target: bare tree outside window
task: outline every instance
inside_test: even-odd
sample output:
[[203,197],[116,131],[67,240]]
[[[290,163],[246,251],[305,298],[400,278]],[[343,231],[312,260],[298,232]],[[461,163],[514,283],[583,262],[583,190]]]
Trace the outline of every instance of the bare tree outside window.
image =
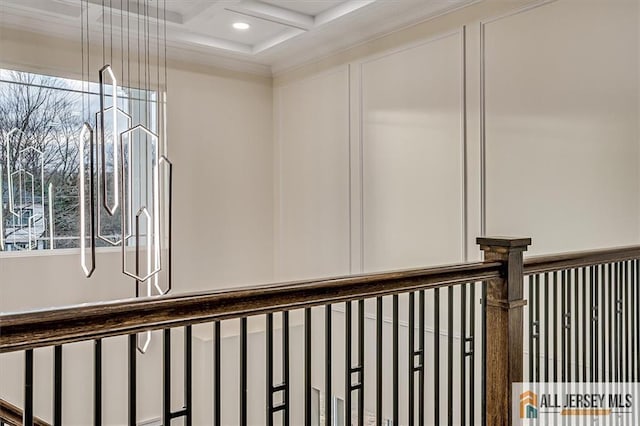
[[[0,69],[0,176],[2,190],[0,196],[2,215],[2,231],[6,250],[51,249],[48,221],[48,196],[45,190],[52,184],[53,238],[55,248],[79,248],[79,144],[79,135],[82,124],[86,119],[95,126],[95,115],[83,109],[83,102],[93,113],[98,110],[99,99],[97,83],[90,83],[88,92],[83,92],[83,85],[80,81]],[[14,191],[21,178],[23,187],[27,187],[33,195],[15,201],[14,205],[34,219],[30,224],[29,219],[9,210],[10,177],[8,171],[12,171]],[[120,214],[111,217],[104,215],[100,231],[105,235],[120,233]],[[119,95],[122,100],[121,108],[126,111],[139,109],[136,100],[123,93]],[[21,237],[30,225],[30,234],[37,234],[32,240]],[[133,90],[138,98],[142,98],[139,90]],[[40,172],[40,154],[43,160],[43,168]]]

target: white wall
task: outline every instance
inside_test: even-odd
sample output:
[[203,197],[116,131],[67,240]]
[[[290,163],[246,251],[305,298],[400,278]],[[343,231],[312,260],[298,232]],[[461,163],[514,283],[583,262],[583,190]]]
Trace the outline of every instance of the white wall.
[[350,239],[349,230],[350,210],[349,99],[349,71],[346,66],[279,88],[274,92],[276,144],[275,151],[275,168],[277,172],[275,181],[277,245],[276,267],[278,278],[282,280],[345,274],[350,272]]
[[169,154],[174,162],[176,186],[174,202],[175,220],[173,248],[176,258],[174,274],[179,291],[202,290],[271,281],[273,277],[273,244],[272,111],[272,92],[270,82],[237,79],[174,69],[169,76]]
[[488,234],[526,235],[533,237],[532,253],[547,253],[638,243],[638,54],[638,35],[637,1],[581,1],[563,0],[482,24],[485,74],[484,84],[486,167],[486,230]]
[[353,101],[360,105],[362,197],[362,266],[364,271],[385,270],[464,261],[464,184],[465,143],[462,131],[462,91],[464,74],[462,68],[462,33],[456,32],[377,56],[354,65],[361,89],[360,98]]
[[[331,158],[344,186],[334,185],[332,194],[307,192],[306,204],[322,201],[323,208],[304,212],[306,229],[282,219],[275,229],[277,237],[286,239],[288,247],[310,247],[306,236],[335,234],[335,222],[321,222],[330,208],[332,217],[340,217],[339,230],[349,229],[351,251],[339,259],[306,250],[305,255],[325,263],[301,274],[342,267],[349,256],[352,273],[454,262],[480,257],[474,238],[482,234],[531,236],[534,242],[528,254],[537,254],[634,244],[639,236],[638,107],[638,2],[633,0],[598,1],[559,0],[550,2],[515,2],[505,11],[503,2],[491,1],[464,9],[467,13],[431,21],[275,77],[274,90],[277,100],[274,111],[279,127],[276,136],[276,175],[280,180],[314,182],[324,178],[324,169],[285,167],[307,159],[298,151],[302,142],[307,153],[322,146],[324,158]],[[349,141],[349,152],[340,144],[308,139],[295,145],[283,141],[293,128],[320,128],[322,135]],[[332,93],[333,109],[323,104],[332,114],[322,114],[299,101],[307,93]],[[290,188],[281,184],[277,201],[281,212],[300,208]],[[348,127],[335,113],[347,100],[350,106]],[[327,76],[345,72],[349,68],[349,81],[340,80],[332,84]],[[281,119],[296,109],[297,125]],[[345,247],[347,231],[335,238]],[[351,202],[345,202],[346,184]],[[347,161],[351,179],[346,183]],[[279,264],[288,262],[282,255]]]

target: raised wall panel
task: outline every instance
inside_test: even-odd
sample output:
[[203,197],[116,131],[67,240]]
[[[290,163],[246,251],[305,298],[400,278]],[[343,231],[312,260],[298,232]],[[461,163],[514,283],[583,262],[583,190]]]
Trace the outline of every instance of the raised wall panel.
[[169,79],[175,80],[168,94],[174,107],[168,114],[169,152],[176,171],[174,182],[174,226],[173,230],[174,276],[179,282],[173,291],[192,291],[225,288],[273,280],[273,188],[272,184],[273,174],[271,159],[273,155],[272,134],[272,88],[261,81],[249,82],[179,70],[170,70]]
[[561,0],[528,9],[484,24],[485,109],[486,185],[486,234],[529,236],[533,238],[532,253],[550,253],[637,243],[638,229],[638,71],[637,2],[620,0],[604,1]]
[[276,192],[279,196],[276,216],[278,233],[277,278],[284,280],[344,274],[350,273],[349,188],[350,183],[349,166],[349,74],[348,67],[341,68],[276,89],[276,171],[277,175]]
[[458,32],[373,59],[361,65],[362,139],[363,263],[365,271],[385,270],[456,262],[463,260],[464,216],[464,140],[462,132],[462,34]]

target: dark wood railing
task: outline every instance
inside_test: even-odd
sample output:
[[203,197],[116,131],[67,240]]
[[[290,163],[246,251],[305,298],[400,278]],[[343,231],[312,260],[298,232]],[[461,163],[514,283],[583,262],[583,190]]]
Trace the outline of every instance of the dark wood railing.
[[640,246],[628,246],[608,249],[581,251],[548,256],[540,256],[530,257],[525,260],[524,271],[526,275],[554,272],[565,270],[599,265],[617,262],[621,262],[638,259],[640,258]]
[[0,353],[82,341],[163,328],[184,326],[207,322],[225,320],[336,303],[444,287],[469,282],[477,282],[500,277],[500,262],[484,262],[422,269],[350,276],[312,281],[304,281],[201,293],[180,295],[159,298],[139,298],[50,309],[0,315]]
[[[23,425],[23,418],[24,414],[22,410],[18,407],[0,398],[0,426],[19,426]],[[33,417],[33,426],[50,426],[50,424],[44,421],[37,417]]]
[[[524,344],[528,336],[530,364],[528,379],[539,379],[540,365],[546,365],[547,375],[554,370],[548,360],[570,367],[571,343],[556,348],[559,337],[549,331],[552,323],[547,313],[539,314],[541,300],[545,310],[554,305],[549,288],[562,287],[563,296],[571,296],[571,281],[554,281],[554,273],[567,277],[567,271],[588,270],[596,275],[608,265],[628,265],[628,271],[637,277],[640,246],[522,259],[531,240],[508,238],[478,238],[478,243],[484,252],[485,262],[298,282],[150,299],[135,299],[0,315],[0,353],[25,351],[25,424],[33,424],[33,349],[54,346],[54,425],[61,424],[62,347],[70,343],[94,340],[93,424],[102,423],[102,339],[114,336],[128,336],[129,389],[128,424],[136,425],[136,333],[151,330],[163,330],[163,424],[168,426],[174,418],[183,417],[187,426],[193,422],[192,387],[192,325],[213,323],[213,404],[210,423],[221,426],[225,406],[221,402],[221,322],[239,318],[239,367],[238,424],[247,425],[248,396],[247,357],[247,317],[265,316],[267,400],[264,405],[266,424],[273,425],[275,413],[282,412],[283,424],[290,424],[291,393],[289,311],[303,310],[304,390],[304,425],[311,425],[311,369],[318,352],[324,357],[325,424],[332,424],[333,357],[344,356],[345,418],[351,422],[352,408],[357,407],[354,423],[364,425],[364,386],[375,386],[375,424],[383,425],[383,403],[390,395],[392,410],[385,415],[397,426],[404,417],[407,424],[462,424],[511,425],[511,383],[523,381]],[[185,380],[184,409],[171,411],[171,329],[184,328]],[[622,269],[606,280],[616,296],[619,284],[629,298],[614,298],[617,305],[639,298],[638,280],[626,279]],[[375,301],[375,352],[365,361],[365,300]],[[332,313],[336,304],[344,304],[344,353],[334,352]],[[634,320],[616,330],[633,335],[624,351],[640,353],[640,316],[630,309],[624,313]],[[282,381],[274,384],[274,314],[281,316]],[[312,347],[312,309],[324,308],[324,350]],[[406,398],[400,398],[399,356],[408,360]],[[383,300],[392,301],[391,339],[384,335]],[[637,364],[615,364],[620,377],[637,378]],[[399,327],[401,314],[408,322],[408,346],[400,348]],[[391,382],[383,383],[383,358],[391,359]],[[587,295],[584,306],[597,307],[597,293],[575,292]],[[425,317],[433,324],[433,340],[426,343]],[[573,318],[563,298],[562,310],[552,318]],[[365,364],[375,363],[375,374],[365,376]],[[426,364],[433,365],[432,377],[425,381]],[[573,334],[586,332],[575,319]],[[475,306],[482,300],[482,308],[477,322]],[[427,296],[434,303],[428,312],[424,306]],[[401,294],[408,311],[399,311]],[[429,397],[431,411],[425,414],[425,400]],[[460,343],[454,347],[454,334],[459,334]],[[281,395],[281,403],[274,403],[275,395]],[[577,354],[579,339],[572,345]],[[459,377],[453,377],[453,370],[461,372]],[[543,298],[539,291],[542,276]]]

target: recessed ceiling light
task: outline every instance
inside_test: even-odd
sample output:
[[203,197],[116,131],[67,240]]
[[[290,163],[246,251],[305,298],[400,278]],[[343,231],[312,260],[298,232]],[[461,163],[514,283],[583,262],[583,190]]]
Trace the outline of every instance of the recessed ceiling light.
[[250,26],[248,23],[242,22],[236,22],[232,25],[234,29],[241,30],[246,30],[250,28]]

